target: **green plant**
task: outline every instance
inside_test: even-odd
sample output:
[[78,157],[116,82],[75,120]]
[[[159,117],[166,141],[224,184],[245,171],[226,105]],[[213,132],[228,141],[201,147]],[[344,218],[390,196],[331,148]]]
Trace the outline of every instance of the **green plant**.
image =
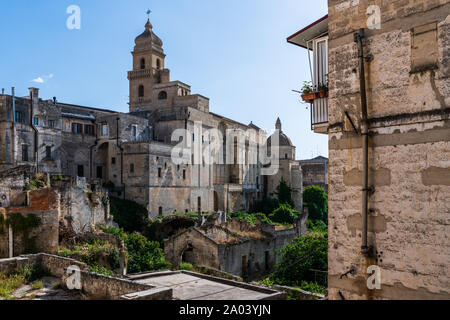
[[251,209],[251,213],[256,213],[261,212],[267,215],[271,214],[276,209],[279,207],[280,203],[278,199],[270,198],[265,197],[260,201],[255,202]]
[[39,290],[44,288],[44,285],[42,281],[37,281],[31,284],[31,289],[35,290]]
[[279,203],[283,204],[287,204],[291,206],[292,207],[294,207],[294,203],[292,197],[292,188],[288,185],[284,179],[283,177],[276,189],[276,194],[278,198]]
[[299,214],[298,211],[294,210],[289,204],[281,204],[279,208],[278,208],[270,215],[269,216],[270,220],[271,220],[277,223],[284,224],[291,224],[295,222],[298,218]]
[[324,295],[325,294],[327,289],[326,287],[315,282],[312,282],[302,281],[300,287],[302,290],[310,292]]
[[100,274],[108,276],[115,277],[116,275],[114,272],[102,266],[96,265],[91,265],[93,266],[89,266],[89,270],[94,273]]
[[45,188],[49,187],[47,179],[45,174],[37,174],[32,178],[31,178],[28,184],[27,184],[23,187],[23,191],[37,190],[38,189]]
[[54,290],[62,289],[62,287],[63,287],[61,282],[60,281],[56,281],[52,283],[51,288]]
[[[327,259],[328,253],[328,238],[326,234],[318,233],[312,233],[305,236],[295,239],[283,249],[280,251],[281,257],[280,261],[276,265],[274,271],[270,279],[279,284],[291,286],[296,286],[301,285],[302,281],[315,282],[322,286],[327,286],[327,277],[326,272],[328,268],[328,263]],[[324,271],[324,273],[319,273],[310,270],[317,270]]]
[[192,264],[188,263],[181,263],[179,269],[179,270],[194,271],[194,268]]
[[259,280],[259,284],[269,287],[271,287],[275,284],[273,280],[269,277],[264,279],[260,281]]
[[305,81],[304,80],[303,85],[301,90],[302,94],[306,94],[314,92],[313,87],[311,81]]
[[309,215],[309,219],[314,220],[312,221],[320,220],[327,224],[328,224],[328,196],[323,189],[317,186],[310,186],[304,189],[303,197],[304,205],[308,207]]
[[309,231],[314,232],[327,233],[328,231],[328,227],[323,221],[319,220],[312,220],[308,219],[307,222],[307,227]]
[[171,266],[171,264],[165,261],[164,253],[160,246],[158,242],[150,241],[142,235],[137,233],[127,235],[125,242],[130,256],[128,265],[128,269],[129,273],[135,273],[158,270],[165,269],[169,269]]
[[8,275],[2,272],[0,272],[0,298],[8,300],[13,299],[12,294],[12,293],[26,283],[26,279],[23,275],[15,274]]
[[113,216],[116,223],[127,232],[142,232],[148,216],[148,212],[146,208],[133,201],[120,199],[111,197],[110,200],[110,211]]

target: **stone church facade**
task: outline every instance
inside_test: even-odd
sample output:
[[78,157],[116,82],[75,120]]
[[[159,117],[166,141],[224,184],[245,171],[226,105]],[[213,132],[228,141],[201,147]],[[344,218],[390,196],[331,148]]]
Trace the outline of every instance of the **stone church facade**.
[[[214,163],[209,164],[197,159],[176,165],[172,160],[173,147],[180,143],[186,146],[205,144],[207,138],[202,134],[213,128],[221,132],[225,141],[227,130],[255,131],[259,139],[266,140],[265,133],[252,123],[247,125],[211,112],[208,98],[198,94],[192,94],[190,86],[184,83],[170,80],[170,70],[165,67],[165,56],[161,39],[154,32],[151,24],[148,20],[144,32],[136,38],[133,53],[133,68],[128,74],[130,89],[129,113],[119,113],[115,111],[62,103],[55,100],[44,100],[39,97],[39,89],[31,87],[29,97],[17,97],[1,93],[0,98],[0,171],[23,165],[33,165],[37,172],[84,177],[90,182],[101,183],[109,187],[111,195],[135,201],[147,207],[151,217],[179,212],[196,211],[211,212],[248,210],[254,202],[266,196],[274,196],[274,191],[282,176],[292,187],[297,210],[302,210],[302,169],[295,160],[295,148],[284,133],[280,133],[280,159],[277,174],[268,176],[262,175],[263,165],[249,161],[249,141],[245,140],[243,150],[235,148],[235,159],[241,157],[244,161],[231,164]],[[172,141],[172,134],[179,129],[187,130],[191,136],[183,135],[176,142]],[[278,119],[276,127],[281,130],[281,123]]]

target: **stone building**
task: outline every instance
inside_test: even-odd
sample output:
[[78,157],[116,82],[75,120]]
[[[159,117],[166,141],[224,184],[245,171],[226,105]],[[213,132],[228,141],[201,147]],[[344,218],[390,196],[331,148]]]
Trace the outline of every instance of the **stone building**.
[[314,81],[328,74],[329,97],[316,96],[313,102],[312,119],[313,131],[329,134],[329,299],[450,299],[450,242],[449,238],[450,188],[450,70],[449,66],[450,32],[450,2],[445,0],[367,1],[329,0],[328,15],[289,37],[288,41],[313,51],[314,71]]
[[297,225],[290,228],[283,228],[261,223],[254,225],[235,219],[226,221],[220,213],[212,216],[201,226],[189,228],[182,232],[178,233],[167,240],[164,245],[166,259],[171,262],[174,266],[178,266],[182,263],[189,263],[199,267],[203,267],[231,274],[247,280],[259,279],[265,275],[270,273],[280,257],[278,251],[282,249],[295,238],[302,234],[301,226],[305,226],[306,220],[299,221]]
[[303,188],[310,186],[318,186],[324,189],[327,194],[328,192],[328,158],[323,157],[319,156],[313,159],[303,160],[298,161],[301,167],[303,176]]
[[[120,113],[108,110],[62,103],[55,99],[49,100],[40,99],[38,88],[30,88],[29,97],[17,97],[13,95],[0,94],[0,171],[23,165],[33,165],[36,171],[85,178],[90,182],[107,185],[112,195],[136,201],[147,208],[151,217],[179,212],[192,211],[231,211],[248,210],[252,204],[266,194],[264,187],[268,187],[268,194],[272,193],[281,176],[292,186],[297,209],[301,211],[301,170],[295,160],[295,148],[285,134],[281,136],[281,149],[280,173],[274,176],[263,176],[263,164],[252,162],[252,144],[248,137],[241,142],[242,132],[255,132],[255,140],[266,141],[266,133],[252,123],[247,125],[211,112],[208,98],[192,93],[189,85],[170,79],[170,70],[166,68],[162,41],[153,31],[151,23],[147,21],[144,32],[135,39],[132,68],[128,73],[130,89],[129,113]],[[232,153],[232,165],[225,161],[208,163],[200,156],[190,157],[181,163],[174,163],[173,156],[175,147],[199,151],[208,143],[208,133],[210,129],[217,129],[223,137],[223,145],[233,145],[233,150],[215,154],[216,158],[224,160]],[[186,130],[192,134],[182,133],[173,141],[173,134],[181,129]],[[235,135],[226,134],[231,130]]]

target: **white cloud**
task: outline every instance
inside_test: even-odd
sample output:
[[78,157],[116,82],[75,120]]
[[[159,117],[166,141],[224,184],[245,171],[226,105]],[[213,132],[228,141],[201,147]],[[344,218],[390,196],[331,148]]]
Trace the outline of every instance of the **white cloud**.
[[53,78],[54,78],[54,74],[50,73],[52,74],[40,76],[37,78],[30,81],[33,82],[37,83],[42,84]]
[[32,82],[38,83],[42,83],[41,84],[45,82],[43,79],[44,78],[39,77],[37,78],[32,80]]

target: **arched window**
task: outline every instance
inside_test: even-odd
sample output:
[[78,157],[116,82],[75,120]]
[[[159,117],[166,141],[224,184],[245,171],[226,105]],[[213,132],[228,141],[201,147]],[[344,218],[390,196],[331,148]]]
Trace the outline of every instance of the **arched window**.
[[140,67],[141,69],[145,69],[145,60],[143,57],[140,62]]
[[156,63],[157,65],[157,66],[158,71],[161,67],[161,63],[160,59],[157,59]]
[[138,91],[138,95],[140,98],[144,97],[144,86],[142,85],[140,85]]
[[161,100],[166,100],[167,98],[167,92],[165,91],[161,91],[158,96],[158,99]]

